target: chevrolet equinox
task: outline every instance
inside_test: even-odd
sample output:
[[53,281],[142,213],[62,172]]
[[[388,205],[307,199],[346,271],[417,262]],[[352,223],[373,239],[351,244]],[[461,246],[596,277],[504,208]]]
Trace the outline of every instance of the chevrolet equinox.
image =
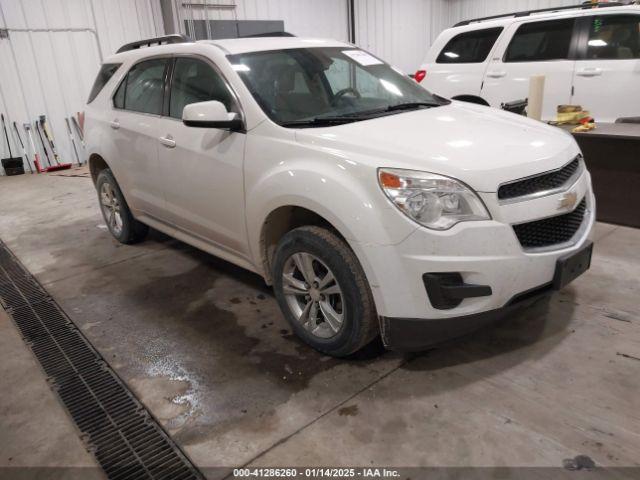
[[348,356],[380,336],[389,349],[415,350],[468,331],[525,303],[544,291],[561,288],[590,267],[595,206],[590,177],[575,140],[562,130],[515,115],[434,95],[389,64],[355,46],[332,40],[276,37],[197,41],[172,36],[126,45],[102,65],[86,108],[86,133],[91,172],[105,221],[115,239],[126,244],[142,241],[150,227],[256,273],[273,287],[278,304],[294,332],[313,348],[333,356]]

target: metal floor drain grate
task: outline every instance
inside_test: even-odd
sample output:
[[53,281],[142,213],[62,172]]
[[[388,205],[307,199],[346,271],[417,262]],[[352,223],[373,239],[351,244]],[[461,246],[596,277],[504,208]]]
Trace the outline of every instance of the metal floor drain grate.
[[0,302],[11,317],[41,365],[51,385],[81,432],[82,437],[110,479],[165,479],[178,480],[203,479],[202,475],[131,392],[61,309],[0,240]]

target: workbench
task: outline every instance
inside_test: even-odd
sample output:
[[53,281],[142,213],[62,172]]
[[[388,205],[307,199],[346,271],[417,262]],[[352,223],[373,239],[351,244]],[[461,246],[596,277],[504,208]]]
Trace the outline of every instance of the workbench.
[[[605,222],[640,228],[640,124],[621,123],[609,124],[598,123],[593,131],[572,134],[582,149],[587,167],[591,173],[593,186],[597,204],[597,220]],[[575,126],[565,125],[558,127],[570,132]]]

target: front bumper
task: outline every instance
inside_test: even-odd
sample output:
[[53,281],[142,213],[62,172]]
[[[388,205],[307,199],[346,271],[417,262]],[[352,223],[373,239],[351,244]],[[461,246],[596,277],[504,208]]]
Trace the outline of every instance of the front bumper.
[[[531,304],[543,296],[547,295],[553,290],[559,290],[585,272],[590,268],[593,247],[593,243],[589,241],[580,250],[558,260],[553,281],[540,286],[518,294],[511,298],[504,307],[492,310],[454,318],[447,318],[430,320],[418,319],[380,317],[381,334],[384,345],[390,350],[411,351],[420,350],[448,339],[460,336],[474,331],[483,326],[505,318],[516,310]],[[473,291],[480,294],[478,288],[474,286]]]
[[[360,245],[378,312],[385,342],[390,348],[404,343],[403,350],[420,348],[466,332],[506,315],[522,303],[523,293],[544,290],[552,284],[558,259],[578,251],[590,241],[595,218],[595,204],[589,175],[587,171],[571,189],[579,199],[586,198],[588,211],[585,215],[584,223],[570,244],[543,251],[529,252],[524,250],[514,232],[512,225],[521,221],[529,221],[554,215],[563,193],[512,205],[499,205],[495,194],[481,194],[493,217],[490,221],[464,222],[447,231],[437,233],[420,227],[398,245]],[[435,308],[429,298],[423,279],[424,274],[433,272],[458,272],[465,284],[491,287],[491,294],[463,300],[459,305],[449,309]]]
[[454,318],[445,318],[428,320],[420,319],[380,317],[380,326],[383,343],[387,349],[404,352],[419,351],[453,338],[460,337],[503,319],[519,310],[531,305],[541,298],[552,295],[553,289],[553,284],[549,283],[514,296],[504,307],[496,309]]

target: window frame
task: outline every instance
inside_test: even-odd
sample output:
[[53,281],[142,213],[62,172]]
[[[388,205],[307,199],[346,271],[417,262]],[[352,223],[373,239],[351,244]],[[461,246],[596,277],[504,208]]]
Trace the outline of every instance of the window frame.
[[[515,31],[511,35],[504,49],[501,60],[505,64],[519,64],[532,63],[549,62],[572,61],[577,60],[578,42],[581,37],[581,17],[575,16],[576,17],[571,17],[547,19],[542,19],[530,21],[524,21],[516,25]],[[527,25],[543,23],[560,22],[570,20],[574,22],[569,43],[567,58],[555,59],[528,60],[518,61],[511,61],[507,60],[507,54],[512,43],[521,28]]]
[[[161,117],[164,110],[166,82],[172,55],[166,54],[157,55],[141,58],[136,61],[129,66],[126,73],[113,90],[111,97],[111,105],[113,110],[122,111],[156,117]],[[161,107],[160,114],[146,112],[142,112],[126,108],[126,93],[127,87],[126,82],[131,71],[136,66],[147,61],[158,59],[165,59],[167,62],[164,69],[163,78],[162,104]],[[115,97],[119,89],[125,82],[124,89],[125,108],[120,108],[115,105]]]
[[[100,67],[100,69],[95,79],[88,97],[87,104],[92,103],[102,92],[107,85],[113,78],[122,66],[122,62],[118,63],[112,62],[107,63],[103,63]],[[105,66],[115,67],[115,70],[113,72],[97,91],[94,92],[96,89],[97,82],[103,72]]]
[[202,61],[210,67],[221,79],[230,93],[233,101],[238,111],[237,113],[245,126],[246,124],[246,118],[243,107],[238,94],[217,64],[205,56],[194,53],[171,54],[168,74],[165,79],[164,96],[162,116],[169,119],[177,121],[182,123],[182,119],[171,117],[169,113],[171,91],[176,61],[179,58],[188,58]]
[[[177,58],[194,58],[206,62],[219,75],[230,92],[235,103],[239,111],[238,114],[244,125],[246,125],[246,117],[244,109],[239,96],[226,76],[221,70],[218,65],[206,56],[194,53],[168,53],[145,57],[137,60],[128,67],[126,72],[111,92],[110,100],[112,110],[121,111],[160,118],[165,118],[182,123],[182,119],[179,119],[169,116],[169,107],[170,93],[175,63]],[[121,85],[126,81],[131,70],[137,65],[143,62],[156,59],[166,59],[167,61],[163,77],[162,106],[160,114],[155,114],[116,107],[115,102],[115,97]],[[233,131],[236,133],[246,133],[246,130]],[[125,86],[125,99],[126,97],[126,84]]]
[[[505,33],[505,26],[497,26],[495,27],[488,27],[468,30],[457,34],[449,38],[438,54],[435,59],[435,63],[441,65],[479,65],[485,63],[490,58],[493,51],[500,42],[500,37]],[[474,33],[490,31],[491,30],[498,30],[497,35],[492,45],[484,59],[480,61],[468,62],[443,62],[439,61],[448,45],[456,39],[464,35],[469,35]]]
[[592,22],[595,17],[614,16],[633,16],[638,18],[638,22],[640,23],[640,14],[633,12],[626,11],[613,13],[607,12],[599,12],[596,14],[581,16],[578,21],[579,24],[578,35],[576,50],[576,60],[583,61],[640,61],[638,58],[626,59],[613,59],[587,58],[588,44]]

